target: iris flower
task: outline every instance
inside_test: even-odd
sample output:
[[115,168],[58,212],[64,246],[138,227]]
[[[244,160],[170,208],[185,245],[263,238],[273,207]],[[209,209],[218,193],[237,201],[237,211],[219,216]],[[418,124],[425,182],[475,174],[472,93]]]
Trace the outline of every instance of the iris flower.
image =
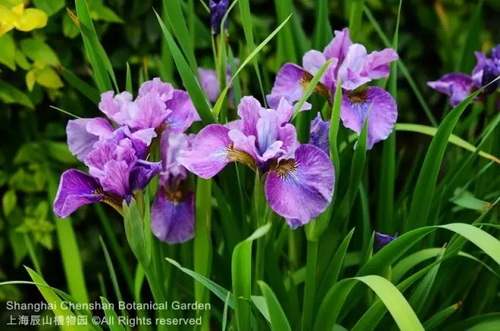
[[391,236],[377,232],[375,232],[374,239],[374,252],[377,252],[394,240],[398,237],[398,233],[397,233],[393,236]]
[[295,127],[289,122],[293,113],[293,106],[283,98],[276,109],[265,109],[255,98],[246,96],[242,99],[238,107],[239,120],[226,125],[215,124],[206,126],[196,135],[189,150],[183,152],[178,160],[190,171],[205,179],[215,176],[230,162],[239,162],[245,164],[261,174],[265,175],[265,195],[272,210],[284,217],[290,226],[294,228],[305,224],[322,213],[331,201],[333,195],[334,179],[334,169],[328,155],[319,148],[311,144],[300,145],[297,139]]
[[[455,107],[469,95],[476,90],[489,84],[500,75],[500,44],[491,50],[491,56],[489,59],[483,52],[475,52],[477,62],[470,75],[455,72],[444,75],[439,80],[428,82],[427,85],[439,92],[443,93],[450,96],[450,106]],[[499,83],[497,82],[485,88],[484,93],[489,94],[494,92],[499,88]]]
[[120,210],[123,200],[129,202],[135,191],[143,189],[154,176],[162,170],[161,163],[147,162],[148,148],[157,132],[167,131],[173,133],[182,133],[199,117],[187,93],[173,88],[170,84],[164,83],[156,78],[143,84],[135,101],[130,93],[124,92],[115,96],[113,91],[102,93],[99,109],[110,118],[118,128],[114,126],[105,118],[92,118],[69,120],[66,130],[68,145],[71,152],[89,168],[89,174],[72,168],[63,173],[53,208],[58,217],[67,217],[82,205],[97,202],[105,202]]
[[335,36],[328,46],[321,52],[312,49],[304,55],[302,67],[292,63],[285,63],[278,73],[271,94],[266,97],[270,107],[275,107],[281,98],[285,98],[290,103],[300,100],[312,78],[327,61],[331,61],[315,90],[330,101],[338,81],[341,81],[343,92],[341,116],[343,125],[359,134],[367,117],[368,119],[368,143],[367,148],[371,149],[376,142],[386,139],[392,131],[397,118],[397,106],[391,95],[381,88],[363,86],[370,81],[388,76],[390,71],[389,63],[398,59],[397,53],[391,48],[369,53],[363,45],[354,43],[350,40],[349,29],[345,28],[341,31],[335,31]]
[[160,172],[159,183],[160,184],[151,209],[151,225],[152,231],[159,240],[172,244],[175,243],[181,243],[190,240],[194,235],[194,223],[195,219],[194,194],[187,189],[187,170],[177,160],[181,151],[189,148],[192,137],[182,133],[176,133],[164,131],[161,136],[161,140],[160,144],[162,159],[162,171]]
[[[213,35],[216,35],[220,33],[221,24],[224,17],[229,7],[229,0],[210,0],[209,3],[212,32]],[[226,21],[224,25],[224,29],[227,29],[228,22]]]

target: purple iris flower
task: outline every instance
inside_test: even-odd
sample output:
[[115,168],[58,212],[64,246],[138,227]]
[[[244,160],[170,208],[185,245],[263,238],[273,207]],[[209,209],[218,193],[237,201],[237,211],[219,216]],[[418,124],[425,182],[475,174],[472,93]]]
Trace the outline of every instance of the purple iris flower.
[[[469,95],[476,90],[489,84],[500,75],[500,44],[491,50],[491,56],[489,59],[483,52],[475,52],[477,62],[470,76],[463,73],[450,73],[443,76],[437,81],[428,82],[427,85],[437,91],[450,96],[450,106],[455,107]],[[497,82],[486,87],[484,91],[485,94],[489,94],[495,92],[500,86],[498,82]]]
[[151,213],[151,226],[153,234],[160,240],[171,244],[184,242],[194,238],[194,233],[195,209],[194,202],[194,194],[187,190],[186,180],[187,176],[187,170],[177,160],[182,150],[188,149],[191,143],[192,137],[182,133],[176,133],[164,131],[161,136],[161,140],[160,144],[162,159],[162,171],[160,172],[159,187],[152,206]]
[[398,233],[397,233],[393,236],[391,236],[377,232],[375,232],[374,239],[374,252],[378,252],[380,250],[385,246],[394,240],[398,237]]
[[[98,202],[105,202],[120,210],[123,200],[129,201],[135,190],[142,190],[161,169],[160,163],[149,162],[144,159],[147,152],[147,144],[131,134],[127,127],[121,127],[112,132],[106,137],[95,142],[91,150],[86,152],[83,160],[89,169],[89,174],[75,169],[69,169],[62,174],[59,186],[53,206],[53,210],[58,217],[63,218],[67,217],[83,205]],[[75,126],[75,122],[69,122],[68,128]],[[89,139],[84,134],[82,140]],[[82,123],[77,122],[76,126]],[[77,147],[81,145],[76,143]]]
[[[368,117],[368,149],[372,148],[375,143],[387,138],[393,130],[397,117],[397,106],[391,95],[379,87],[363,87],[366,83],[379,78],[388,77],[390,70],[389,63],[398,59],[397,53],[391,48],[369,53],[363,45],[354,43],[349,39],[349,30],[345,28],[341,31],[335,31],[335,36],[328,46],[321,52],[314,50],[309,51],[303,56],[303,67],[290,63],[285,64],[278,73],[271,94],[266,97],[270,107],[275,107],[281,98],[285,98],[290,103],[300,100],[312,78],[327,61],[331,62],[314,91],[331,101],[332,92],[336,89],[337,81],[341,81],[343,92],[343,99],[341,117],[343,124],[359,134],[364,122]],[[311,106],[306,103],[306,109]]]
[[[216,35],[220,33],[221,24],[224,17],[229,7],[229,0],[209,0],[210,15],[212,30],[212,35]],[[227,29],[228,23],[227,20],[224,24],[224,29]]]
[[[219,79],[216,71],[212,69],[208,69],[199,67],[198,72],[200,79],[201,87],[207,96],[210,102],[215,103],[217,100],[221,92]],[[231,66],[227,64],[226,69],[226,83],[230,82],[232,77],[232,73]],[[234,61],[234,65],[237,66],[239,65],[239,59],[235,57]],[[233,90],[229,90],[230,95],[229,99],[231,100],[232,98],[231,94]]]
[[295,127],[289,123],[293,113],[293,106],[283,98],[275,109],[265,109],[254,97],[243,97],[238,107],[238,114],[241,119],[233,122],[226,126],[216,124],[205,126],[194,139],[190,150],[184,151],[178,161],[190,171],[203,178],[212,178],[230,162],[240,162],[265,175],[265,195],[272,210],[284,217],[292,228],[306,224],[326,209],[333,196],[334,178],[333,166],[326,153],[314,145],[300,145],[297,139]]

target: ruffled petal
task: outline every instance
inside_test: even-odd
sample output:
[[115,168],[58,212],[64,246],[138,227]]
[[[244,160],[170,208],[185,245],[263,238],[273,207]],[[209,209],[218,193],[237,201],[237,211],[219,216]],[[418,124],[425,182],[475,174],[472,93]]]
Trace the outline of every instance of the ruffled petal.
[[198,68],[198,72],[200,79],[201,86],[203,90],[207,96],[210,102],[216,102],[220,94],[220,84],[215,70],[200,68]]
[[114,91],[108,91],[101,94],[101,100],[98,106],[101,111],[108,117],[120,125],[125,125],[130,118],[130,113],[137,112],[137,107],[134,103],[132,94],[128,92],[123,92],[114,96]]
[[161,187],[157,193],[151,209],[151,228],[154,235],[161,241],[173,244],[186,242],[194,237],[194,220],[195,222],[194,196],[192,193],[188,193],[180,200],[169,199],[165,190]]
[[434,89],[451,97],[450,103],[453,107],[457,105],[467,97],[471,93],[474,88],[474,84],[473,79],[469,76],[465,74],[459,73],[451,73],[446,75],[445,75],[438,80],[432,82],[428,82],[427,85]]
[[53,205],[53,210],[57,217],[62,218],[66,218],[79,208],[84,205],[98,202],[103,200],[104,196],[101,190],[99,190],[99,184],[97,180],[91,176],[81,171],[75,169],[71,169],[64,172],[61,177],[57,193]]
[[181,133],[187,130],[195,120],[199,122],[200,118],[187,92],[180,90],[174,90],[173,94],[171,99],[166,102],[166,106],[168,110],[170,110],[168,115],[166,118],[168,125],[169,130],[177,133]]
[[180,157],[182,152],[188,150],[190,143],[189,135],[170,132],[167,130],[162,132],[160,144],[160,150],[162,162],[162,171],[160,175],[160,184],[165,185],[170,178],[186,179],[187,175],[186,168],[178,162],[178,157]]
[[137,98],[135,102],[138,108],[138,112],[136,113],[130,114],[130,119],[125,123],[131,128],[136,130],[152,128],[154,129],[160,127],[168,116],[171,114],[172,110],[168,109],[165,103],[157,92],[150,92]]
[[360,134],[367,115],[368,117],[368,134],[367,149],[371,149],[376,142],[386,139],[393,130],[397,119],[397,106],[391,95],[386,91],[378,87],[369,87],[360,92],[344,94],[342,103],[341,118],[344,126]]
[[367,53],[366,49],[363,45],[359,44],[352,44],[349,48],[344,60],[340,65],[338,72],[338,77],[342,83],[342,88],[349,90],[353,90],[370,81],[371,79],[364,75],[363,70],[367,62]]
[[173,86],[171,84],[162,82],[160,78],[156,77],[149,81],[144,82],[139,89],[138,97],[142,97],[150,93],[156,93],[160,98],[164,102],[172,98],[174,90]]
[[229,148],[231,144],[231,141],[228,135],[229,129],[223,125],[211,124],[202,129],[195,138],[189,151],[184,151],[178,159],[179,162],[190,171],[199,176],[206,179],[213,177],[219,172],[231,161],[229,158]]
[[316,118],[311,122],[310,131],[310,138],[309,143],[320,148],[328,155],[330,152],[329,135],[330,121],[323,121],[320,113],[318,113]]
[[335,176],[332,163],[328,157],[322,150],[315,146],[311,145],[302,145],[295,151],[295,159],[282,160],[277,167],[272,169],[268,172],[265,187],[265,194],[268,202],[273,211],[285,218],[289,225],[293,228],[306,224],[312,219],[320,215],[327,207],[331,201],[333,194]]

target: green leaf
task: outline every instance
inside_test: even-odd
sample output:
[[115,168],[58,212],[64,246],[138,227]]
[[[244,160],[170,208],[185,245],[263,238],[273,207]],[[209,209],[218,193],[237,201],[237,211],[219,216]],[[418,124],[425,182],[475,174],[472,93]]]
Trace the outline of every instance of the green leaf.
[[435,314],[428,320],[424,323],[424,329],[429,330],[437,328],[446,320],[452,315],[462,306],[462,302],[458,302],[440,311]]
[[258,283],[266,301],[269,312],[270,318],[271,330],[276,331],[284,331],[291,330],[289,323],[285,314],[277,298],[272,290],[265,282],[259,281]]
[[9,190],[3,195],[2,200],[3,215],[8,216],[15,207],[16,207],[17,203],[17,196],[14,190]]
[[251,307],[248,302],[251,300],[252,280],[252,245],[253,241],[265,235],[269,231],[271,223],[269,223],[259,228],[249,237],[237,245],[233,251],[231,268],[233,291],[235,298],[235,313],[237,325],[239,330],[245,330],[249,329],[251,312]]
[[329,0],[320,0],[316,2],[315,9],[315,17],[314,36],[313,49],[323,49],[333,38],[331,26],[329,22],[329,16],[328,18],[330,12],[328,7],[329,5]]
[[207,288],[222,301],[227,303],[229,307],[233,308],[235,307],[233,295],[227,290],[222,287],[209,279],[189,269],[183,267],[176,261],[169,258],[166,258],[167,261],[172,264],[183,272],[188,275],[202,284]]
[[327,294],[320,307],[318,313],[315,326],[315,330],[328,330],[333,328],[341,309],[351,290],[357,282],[362,282],[373,290],[385,305],[393,317],[400,330],[424,330],[420,322],[409,304],[404,297],[393,284],[386,279],[382,277],[374,275],[367,276],[344,279],[333,286]]
[[64,0],[34,0],[34,5],[38,8],[44,11],[48,16],[52,16],[63,8],[65,7],[66,1]]
[[63,15],[62,25],[62,29],[64,36],[73,39],[78,35],[80,31],[78,27],[71,19],[69,15]]
[[15,72],[16,69],[16,64],[15,60],[16,54],[16,48],[14,40],[11,34],[8,33],[0,36],[0,49],[2,50],[0,53],[0,62],[8,67]]
[[362,21],[363,7],[366,0],[354,0],[350,2],[350,8],[349,29],[350,37],[354,42],[358,41],[359,37],[359,33],[362,27]]
[[198,112],[204,124],[206,125],[214,122],[214,118],[205,95],[188,63],[182,54],[181,51],[175,42],[172,36],[164,24],[160,16],[155,12],[156,15],[169,49],[174,60],[184,85],[192,100],[194,105]]
[[439,127],[430,145],[422,166],[415,188],[407,221],[412,228],[420,227],[427,220],[431,206],[438,175],[447,145],[451,134],[461,115],[469,104],[482,90],[478,90],[470,95],[452,110],[445,118]]
[[92,18],[96,20],[100,20],[111,23],[123,23],[123,19],[122,19],[111,9],[102,5],[95,5],[91,7],[91,12]]
[[45,68],[35,73],[37,83],[44,87],[55,89],[61,88],[64,84],[60,78],[57,74],[55,70],[50,67],[45,67]]
[[151,262],[151,252],[146,236],[143,225],[143,219],[136,200],[132,198],[132,201],[128,204],[123,200],[123,213],[126,236],[130,246],[134,254],[143,267],[147,268]]
[[233,75],[231,79],[227,84],[220,94],[218,99],[213,109],[213,113],[216,118],[218,117],[220,111],[225,98],[231,86],[233,81],[240,73],[243,69],[264,47],[285,25],[292,16],[288,16],[287,19],[280,24],[264,41],[255,48],[241,64],[238,69]]
[[104,307],[103,310],[108,321],[107,325],[111,331],[116,331],[125,330],[123,326],[119,322],[118,317],[115,311],[111,307],[110,303],[109,302],[106,298],[101,296],[100,298],[102,303]]
[[37,39],[25,39],[20,42],[21,48],[25,55],[34,61],[38,61],[55,66],[59,65],[59,60],[55,52],[46,43],[41,40]]
[[30,98],[23,92],[15,87],[5,82],[0,81],[0,100],[8,104],[16,103],[22,105],[31,109],[34,109],[34,105]]

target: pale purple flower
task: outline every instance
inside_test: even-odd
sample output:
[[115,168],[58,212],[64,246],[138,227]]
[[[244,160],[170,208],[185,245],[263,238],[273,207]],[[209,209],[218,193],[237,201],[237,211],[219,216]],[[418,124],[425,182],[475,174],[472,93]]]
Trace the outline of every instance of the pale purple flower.
[[265,192],[269,205],[275,212],[284,217],[292,228],[305,224],[325,210],[333,197],[334,169],[328,155],[314,145],[300,145],[297,139],[295,127],[290,122],[294,107],[283,98],[276,109],[265,109],[254,97],[243,97],[238,107],[238,114],[241,120],[232,122],[227,126],[215,124],[207,126],[200,131],[194,139],[190,150],[183,152],[178,160],[190,171],[203,178],[212,178],[230,162],[239,162],[247,165],[262,174],[266,174]]
[[345,28],[341,31],[335,31],[335,36],[322,52],[315,50],[308,51],[303,57],[302,67],[289,63],[283,66],[277,76],[271,94],[266,98],[273,108],[282,96],[292,103],[300,99],[313,76],[329,59],[331,62],[316,88],[317,92],[329,98],[329,93],[335,89],[337,80],[341,80],[343,90],[354,90],[362,85],[379,78],[388,77],[390,69],[388,64],[398,59],[397,53],[392,48],[387,48],[381,51],[375,51],[368,54],[364,45],[352,43],[349,37],[349,30]]
[[151,229],[155,236],[160,240],[171,244],[184,242],[190,240],[194,235],[195,208],[194,205],[194,194],[187,190],[186,186],[187,171],[177,160],[181,152],[189,148],[192,137],[182,133],[174,133],[165,131],[162,133],[160,146],[162,157],[162,170],[160,174],[159,187],[152,206],[151,213]]
[[428,82],[427,85],[436,90],[449,96],[450,96],[450,104],[453,108],[457,105],[473,92],[481,87],[485,87],[484,92],[486,94],[494,93],[500,86],[498,82],[488,85],[500,75],[500,44],[491,50],[491,56],[489,59],[483,52],[475,52],[477,62],[470,75],[462,73],[450,73],[443,76],[437,81]]
[[[393,130],[397,115],[396,103],[388,93],[380,89],[367,88],[365,92],[359,90],[364,88],[362,86],[376,79],[388,77],[390,70],[389,64],[398,59],[397,53],[391,48],[369,53],[363,45],[354,43],[349,39],[349,32],[347,28],[340,31],[335,31],[335,36],[328,46],[321,52],[314,50],[308,51],[302,58],[303,67],[290,63],[284,64],[277,75],[271,94],[266,97],[270,106],[274,107],[281,98],[285,98],[288,102],[293,103],[301,99],[312,78],[327,61],[331,61],[320,81],[314,90],[331,102],[338,81],[341,81],[343,91],[342,118],[344,125],[358,133],[360,132],[359,124],[364,122],[368,113],[367,105],[373,108],[369,121],[368,132],[369,139],[368,148],[372,148],[374,143],[387,138]],[[357,96],[361,96],[365,94],[369,95],[369,99],[352,99]],[[311,106],[306,103],[306,109]],[[352,100],[356,102],[346,102]]]
[[134,191],[143,189],[148,183],[160,170],[160,164],[149,162],[145,160],[147,145],[144,141],[132,137],[127,127],[117,129],[104,139],[100,139],[94,143],[91,150],[87,152],[83,159],[89,170],[89,174],[75,169],[70,169],[63,173],[53,206],[54,211],[57,216],[63,218],[67,217],[82,205],[98,202],[105,202],[117,208],[121,207],[123,200],[130,201]]
[[219,80],[217,74],[215,70],[202,68],[198,68],[198,72],[200,79],[201,86],[204,92],[207,96],[209,101],[213,103],[216,102],[220,94],[220,85]]
[[[227,11],[229,7],[229,0],[209,0],[210,16],[212,30],[212,34],[215,35],[219,34],[223,18]],[[227,29],[228,23],[227,20],[224,25],[224,29]]]
[[374,239],[374,252],[378,252],[380,250],[398,237],[398,233],[397,233],[393,236],[391,236],[377,232],[375,232]]

